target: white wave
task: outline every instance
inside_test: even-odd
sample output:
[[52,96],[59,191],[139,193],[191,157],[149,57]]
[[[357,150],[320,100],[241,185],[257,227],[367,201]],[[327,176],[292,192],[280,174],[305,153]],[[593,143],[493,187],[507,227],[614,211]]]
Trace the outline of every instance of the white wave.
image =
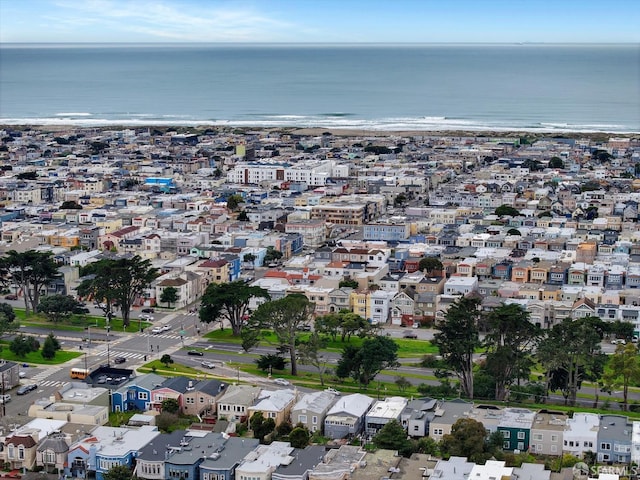
[[72,118],[59,116],[23,118],[0,118],[0,124],[9,125],[66,125],[84,127],[119,126],[213,126],[278,128],[282,127],[295,128],[307,128],[348,129],[368,131],[449,131],[458,130],[479,132],[484,131],[509,132],[517,131],[547,133],[573,132],[596,133],[602,132],[636,134],[640,129],[622,125],[575,125],[564,123],[485,122],[466,119],[431,117],[391,117],[374,120],[362,119],[350,117],[333,117],[292,115],[242,120],[233,119],[197,120],[185,116],[169,115],[161,116],[149,114],[122,114],[122,118]]
[[61,113],[56,113],[55,116],[59,116],[64,117],[68,116],[79,117],[83,117],[92,116],[92,114],[87,112],[59,112]]

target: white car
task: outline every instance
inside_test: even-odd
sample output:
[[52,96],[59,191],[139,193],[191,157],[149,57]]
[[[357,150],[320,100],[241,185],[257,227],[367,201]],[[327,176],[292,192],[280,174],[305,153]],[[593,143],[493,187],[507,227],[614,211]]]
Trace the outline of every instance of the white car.
[[143,320],[153,321],[154,319],[154,317],[152,315],[148,314],[142,314],[138,316],[140,317],[139,318]]
[[151,331],[152,334],[158,334],[163,333],[163,331],[162,327],[154,327]]
[[201,366],[211,369],[215,368],[215,366],[212,362],[208,361],[202,361],[201,364]]
[[274,383],[282,386],[289,386],[290,384],[291,383],[287,380],[282,378],[276,378],[274,381]]
[[325,389],[326,392],[334,394],[335,396],[339,396],[342,394],[339,391],[331,387],[329,387]]
[[171,327],[168,325],[162,325],[164,326],[160,327],[162,332],[166,332],[171,330]]

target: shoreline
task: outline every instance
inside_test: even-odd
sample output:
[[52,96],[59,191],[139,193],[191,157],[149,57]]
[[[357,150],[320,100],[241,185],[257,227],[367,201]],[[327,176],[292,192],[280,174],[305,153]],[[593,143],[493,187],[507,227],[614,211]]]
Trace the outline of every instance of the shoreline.
[[554,138],[640,138],[640,132],[552,130],[548,131],[515,129],[503,130],[466,130],[462,129],[430,130],[383,130],[356,128],[338,128],[281,126],[283,127],[267,126],[196,125],[167,125],[162,123],[145,125],[123,123],[116,125],[85,126],[73,124],[56,125],[46,124],[26,124],[0,124],[0,129],[19,130],[28,130],[35,129],[51,133],[73,130],[84,130],[105,131],[129,129],[152,129],[166,132],[175,131],[182,133],[197,133],[209,130],[213,130],[223,134],[227,133],[242,134],[253,132],[269,132],[293,135],[308,136],[318,136],[327,133],[337,137],[390,137],[394,136],[405,137],[418,136],[441,137],[516,137],[539,138],[547,137]]

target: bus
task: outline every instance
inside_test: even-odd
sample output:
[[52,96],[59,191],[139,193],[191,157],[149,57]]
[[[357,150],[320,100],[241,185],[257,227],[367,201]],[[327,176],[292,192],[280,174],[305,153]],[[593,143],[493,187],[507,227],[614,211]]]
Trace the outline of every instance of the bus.
[[73,379],[84,379],[89,375],[90,371],[88,369],[75,367],[70,369],[70,378]]

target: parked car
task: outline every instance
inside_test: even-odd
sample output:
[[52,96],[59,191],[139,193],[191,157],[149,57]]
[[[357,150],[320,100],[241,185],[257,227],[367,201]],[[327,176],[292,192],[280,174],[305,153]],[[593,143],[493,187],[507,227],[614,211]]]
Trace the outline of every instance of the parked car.
[[150,313],[154,313],[154,309],[152,308],[144,308],[140,311],[143,313],[147,313],[148,314]]
[[17,395],[24,395],[38,388],[36,384],[27,384],[29,385],[24,385],[20,387],[17,391]]
[[117,364],[121,364],[126,362],[126,358],[124,357],[119,356],[114,358],[114,363]]
[[195,350],[190,350],[186,353],[189,355],[194,356],[203,356],[203,352]]
[[403,338],[412,339],[417,339],[418,337],[417,333],[412,331],[405,331],[403,335]]
[[307,324],[303,324],[298,326],[298,330],[303,331],[311,331],[311,325]]
[[626,343],[625,339],[613,339],[612,341],[611,339],[611,344],[618,345],[625,345]]
[[3,394],[5,395],[0,395],[0,404],[4,404],[8,403],[11,399],[11,395],[9,394]]
[[325,390],[326,392],[331,393],[337,396],[340,396],[341,394],[341,392],[340,392],[334,388],[330,387],[327,387]]
[[26,372],[22,371],[19,371],[19,378],[26,378]]
[[201,366],[211,369],[215,368],[215,366],[212,362],[208,361],[202,361],[201,364]]
[[274,381],[274,383],[282,386],[289,386],[290,384],[291,383],[287,380],[282,378],[276,378]]
[[6,294],[4,298],[7,300],[18,300],[18,296],[14,294],[8,294],[7,296]]
[[149,314],[144,313],[139,315],[139,318],[143,320],[152,321],[154,320],[154,318],[153,316]]

